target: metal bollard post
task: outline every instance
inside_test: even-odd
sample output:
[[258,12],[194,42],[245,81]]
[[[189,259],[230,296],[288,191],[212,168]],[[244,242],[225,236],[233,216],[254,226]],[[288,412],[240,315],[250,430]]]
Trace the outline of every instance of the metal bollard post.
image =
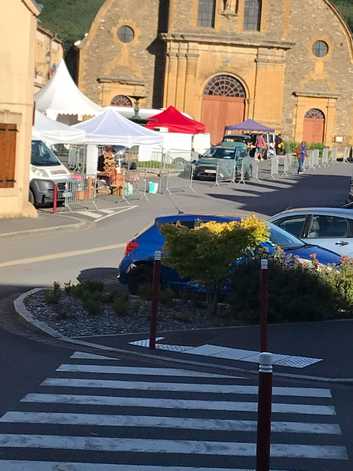
[[156,251],[154,256],[153,277],[152,291],[153,291],[152,295],[151,312],[150,329],[149,348],[155,350],[156,346],[157,321],[157,317],[160,300],[160,282],[161,260],[161,251]]
[[268,349],[268,287],[268,259],[261,259],[260,282],[259,296],[260,306],[260,351],[265,353]]
[[52,212],[54,215],[57,211],[58,201],[58,187],[56,183],[54,183],[53,196],[53,205]]
[[271,427],[272,403],[272,354],[264,352],[260,354],[259,367],[259,379],[258,402],[257,444],[256,461],[256,471],[270,471]]

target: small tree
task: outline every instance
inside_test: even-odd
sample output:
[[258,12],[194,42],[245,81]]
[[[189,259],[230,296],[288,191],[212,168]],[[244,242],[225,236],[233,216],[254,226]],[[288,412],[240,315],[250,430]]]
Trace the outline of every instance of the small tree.
[[210,222],[197,224],[195,228],[190,229],[180,224],[163,226],[161,230],[166,238],[165,248],[166,264],[175,269],[182,277],[191,279],[201,283],[207,288],[209,310],[215,314],[220,291],[230,273],[231,267],[235,260],[247,254],[248,251],[256,249],[260,244],[268,239],[269,235],[267,225],[255,216],[250,216],[241,220],[224,223],[220,222]]

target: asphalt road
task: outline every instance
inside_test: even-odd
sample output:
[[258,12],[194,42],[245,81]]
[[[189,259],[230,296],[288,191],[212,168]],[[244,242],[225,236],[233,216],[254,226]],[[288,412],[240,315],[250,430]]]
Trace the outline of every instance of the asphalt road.
[[[66,282],[80,276],[112,275],[123,253],[125,243],[137,232],[149,225],[155,216],[174,213],[179,209],[185,212],[236,214],[241,210],[270,215],[289,207],[316,205],[340,205],[346,197],[352,168],[342,164],[328,171],[322,170],[323,175],[307,175],[278,182],[266,181],[231,188],[227,185],[218,187],[206,183],[196,184],[193,193],[178,192],[171,196],[151,196],[148,201],[140,201],[136,209],[80,229],[5,238],[1,240],[0,265],[0,360],[0,373],[2,388],[0,399],[0,412],[21,410],[28,412],[34,409],[20,405],[20,399],[32,392],[45,392],[40,383],[47,378],[52,378],[58,365],[68,361],[72,350],[39,335],[17,319],[11,307],[11,299],[17,294],[32,287],[50,285],[53,281]],[[159,465],[153,471],[179,461],[181,449],[174,449],[160,461],[160,454],[151,455],[143,448],[153,444],[145,442],[124,442],[127,448],[120,450],[123,457],[116,461],[116,449],[101,451],[108,443],[100,441],[87,442],[88,452],[65,451],[68,434],[95,437],[128,437],[133,440],[146,439],[147,426],[122,435],[118,429],[107,428],[106,432],[76,425],[67,431],[54,423],[50,426],[15,425],[12,417],[0,428],[0,469],[6,471],[55,469],[38,464],[12,468],[5,460],[24,459],[34,460],[83,461],[87,463],[117,463],[126,458],[141,471],[145,471],[143,465]],[[337,417],[317,417],[318,421],[340,424],[343,435],[325,436],[316,433],[310,438],[306,435],[294,438],[291,434],[278,437],[278,442],[290,445],[305,443],[324,447],[312,449],[313,458],[288,458],[288,454],[277,459],[275,463],[278,469],[337,471],[352,469],[352,463],[345,459],[346,449],[352,457],[351,389],[333,387],[333,400],[315,399],[317,405],[324,404],[336,407]],[[200,435],[197,440],[233,441],[253,443],[254,435],[217,435],[211,430]],[[213,469],[220,467],[219,460],[205,456],[201,458],[184,457],[179,464],[192,468],[199,465]],[[253,465],[253,457],[235,459],[226,457],[222,462],[222,466],[246,468]],[[57,413],[78,412],[70,403],[64,409],[53,407],[34,407],[35,412],[46,410]],[[317,453],[331,446],[336,459],[317,457]],[[185,435],[172,429],[170,436],[175,439],[192,438],[189,432]],[[103,468],[93,467],[94,471],[119,470],[129,471],[125,459],[123,468]],[[66,437],[55,444],[49,444],[48,435],[58,435]],[[36,434],[37,443],[26,443],[26,434]],[[61,449],[54,455],[43,450],[49,445]],[[140,450],[138,457],[131,456],[131,446],[138,446]],[[124,360],[128,365],[141,366],[140,360]],[[58,388],[54,392],[73,394],[73,390]],[[93,413],[94,409],[79,408],[80,414]],[[140,416],[140,412],[126,410],[118,412]],[[103,394],[89,388],[87,394]],[[78,379],[93,377],[79,373]],[[295,421],[298,417],[292,416],[284,420]],[[158,441],[161,436],[147,433]],[[290,387],[305,387],[297,382]],[[151,398],[161,398],[158,394],[152,393]],[[107,411],[111,416],[114,412],[110,407]],[[211,415],[209,420],[221,417]],[[83,445],[76,442],[77,450]],[[87,465],[80,469],[91,470]],[[317,419],[310,417],[308,423]],[[105,413],[103,408],[96,413]],[[197,443],[188,447],[198,447]],[[193,452],[196,448],[186,448]],[[292,399],[283,398],[290,403]]]

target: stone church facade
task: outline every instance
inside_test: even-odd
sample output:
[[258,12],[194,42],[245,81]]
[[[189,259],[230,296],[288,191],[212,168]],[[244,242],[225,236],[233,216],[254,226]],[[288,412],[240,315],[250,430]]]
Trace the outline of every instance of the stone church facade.
[[143,107],[159,107],[172,105],[205,122],[212,134],[213,142],[219,141],[223,134],[224,126],[251,118],[276,128],[288,139],[297,141],[322,142],[331,145],[336,142],[344,144],[353,142],[353,40],[350,30],[339,13],[329,0],[106,0],[96,16],[88,34],[79,45],[79,86],[90,98],[103,105],[113,104],[131,106],[138,99]]

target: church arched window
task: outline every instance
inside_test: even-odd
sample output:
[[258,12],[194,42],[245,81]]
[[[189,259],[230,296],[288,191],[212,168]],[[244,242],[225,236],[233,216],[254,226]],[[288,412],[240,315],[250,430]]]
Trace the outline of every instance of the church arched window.
[[111,106],[128,107],[132,107],[133,105],[133,104],[130,98],[124,95],[116,95],[111,101]]
[[206,86],[204,91],[204,95],[209,96],[221,96],[246,98],[246,93],[244,88],[240,81],[233,77],[228,75],[217,75],[210,80]]
[[244,30],[249,31],[260,31],[261,22],[261,18],[262,0],[245,0],[244,13]]
[[198,15],[198,25],[204,27],[212,27],[212,29],[215,25],[215,14],[216,0],[199,0]]

